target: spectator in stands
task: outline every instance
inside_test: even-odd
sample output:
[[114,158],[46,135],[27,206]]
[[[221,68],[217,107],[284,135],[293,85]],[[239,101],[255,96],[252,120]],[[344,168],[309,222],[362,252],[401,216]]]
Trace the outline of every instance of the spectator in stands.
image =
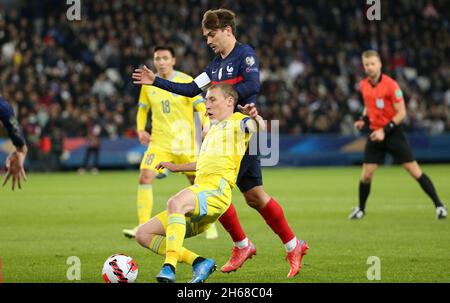
[[[87,146],[85,154],[83,161],[83,166],[77,171],[82,174],[89,170],[94,174],[98,174],[100,148],[101,146],[100,133],[101,135],[101,127],[97,120],[97,116],[94,112],[90,118],[86,113],[81,118],[85,132]],[[90,164],[91,157],[93,162]]]
[[[331,4],[325,1],[264,1],[244,0],[239,2],[224,0],[221,5],[234,10],[240,18],[238,28],[242,42],[254,45],[261,62],[261,90],[257,101],[261,114],[268,119],[279,119],[282,133],[292,135],[329,132],[352,134],[348,127],[361,113],[361,100],[356,84],[364,75],[359,54],[369,48],[378,49],[385,64],[385,72],[394,76],[404,91],[409,119],[405,124],[407,130],[440,133],[450,130],[450,61],[447,42],[450,38],[448,28],[449,15],[446,0],[422,1],[382,1],[383,22],[370,22],[363,16],[364,4],[358,7],[353,0],[345,0]],[[39,129],[44,130],[52,120],[48,118],[49,109],[54,103],[61,107],[61,124],[67,137],[82,136],[78,120],[81,115],[96,112],[102,135],[111,138],[136,135],[133,130],[139,88],[130,84],[130,74],[134,68],[143,63],[150,65],[150,51],[154,45],[168,43],[175,46],[181,69],[191,74],[199,74],[206,61],[209,50],[196,26],[202,13],[209,8],[204,4],[193,5],[193,1],[148,1],[142,0],[84,1],[81,21],[69,22],[66,17],[67,6],[64,1],[43,0],[21,5],[11,0],[15,7],[0,7],[0,90],[18,111],[20,121],[33,121],[25,128],[25,137],[35,137]]]

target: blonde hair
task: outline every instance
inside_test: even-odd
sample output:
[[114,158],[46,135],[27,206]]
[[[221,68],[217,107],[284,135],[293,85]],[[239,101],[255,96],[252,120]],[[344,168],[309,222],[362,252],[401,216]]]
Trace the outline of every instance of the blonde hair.
[[361,57],[364,58],[375,57],[373,56],[378,57],[378,58],[381,62],[381,58],[379,54],[376,50],[367,50],[363,52]]
[[226,97],[224,98],[232,97],[234,101],[234,105],[236,105],[238,101],[238,94],[231,84],[223,82],[224,83],[220,83],[212,85],[207,89],[209,90],[216,89],[220,89],[223,94]]

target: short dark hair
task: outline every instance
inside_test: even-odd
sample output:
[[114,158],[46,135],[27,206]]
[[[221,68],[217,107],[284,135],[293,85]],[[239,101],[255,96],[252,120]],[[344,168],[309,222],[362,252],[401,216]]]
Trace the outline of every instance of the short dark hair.
[[233,35],[236,35],[236,16],[234,12],[230,10],[226,9],[217,9],[215,10],[209,10],[204,13],[202,21],[202,27],[206,29],[214,30],[223,29],[228,26],[230,26],[232,30]]
[[166,50],[170,52],[173,58],[174,56],[175,58],[175,52],[173,47],[165,45],[159,45],[154,48],[154,53],[160,50]]
[[208,90],[216,89],[220,89],[226,98],[231,96],[234,100],[234,104],[236,107],[238,100],[238,94],[237,92],[231,84],[225,82],[221,82],[223,83],[214,84],[209,87]]

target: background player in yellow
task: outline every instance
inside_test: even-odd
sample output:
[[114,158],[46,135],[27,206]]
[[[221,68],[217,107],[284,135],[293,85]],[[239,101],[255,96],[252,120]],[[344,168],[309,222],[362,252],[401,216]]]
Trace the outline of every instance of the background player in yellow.
[[[195,162],[198,148],[196,141],[201,142],[202,133],[207,131],[209,127],[209,120],[205,114],[204,98],[200,95],[190,98],[174,94],[158,88],[149,86],[142,86],[139,99],[139,107],[137,117],[137,127],[139,140],[141,144],[149,146],[141,161],[139,181],[137,196],[137,208],[139,225],[148,221],[151,216],[153,205],[153,195],[152,184],[155,178],[165,177],[165,171],[155,169],[156,164],[163,161],[178,163]],[[153,61],[160,77],[181,83],[193,81],[191,77],[181,72],[174,70],[176,60],[173,48],[169,46],[159,46],[155,48]],[[218,237],[217,228],[213,224],[206,234],[207,238],[213,239]],[[137,229],[135,228],[122,230],[126,237],[134,237]],[[151,136],[146,130],[148,113],[151,109]],[[186,172],[187,178],[193,184],[196,172]]]
[[[241,113],[233,113],[238,97],[237,93],[230,84],[224,83],[211,86],[206,94],[206,111],[211,120],[212,125],[203,142],[197,162],[181,164],[162,162],[157,165],[158,169],[163,167],[175,172],[184,171],[196,171],[195,184],[184,189],[169,199],[167,205],[167,210],[160,213],[144,224],[140,226],[136,234],[136,240],[143,246],[160,255],[165,255],[165,262],[160,272],[156,278],[158,282],[175,282],[175,274],[177,263],[181,262],[193,265],[193,279],[189,282],[196,283],[204,282],[216,268],[215,260],[206,259],[183,247],[184,238],[200,234],[204,231],[226,211],[231,203],[231,195],[232,189],[235,185],[242,158],[247,148],[250,137],[257,129],[264,127],[264,122],[259,115],[253,119]],[[244,107],[238,106],[241,111],[248,114],[252,108],[251,104]]]

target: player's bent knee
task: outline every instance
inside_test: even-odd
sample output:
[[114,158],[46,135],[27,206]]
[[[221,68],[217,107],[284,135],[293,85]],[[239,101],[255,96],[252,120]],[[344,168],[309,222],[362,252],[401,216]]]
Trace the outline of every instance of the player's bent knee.
[[250,196],[245,196],[246,203],[251,207],[257,210],[261,209],[264,207],[267,202],[268,201],[264,201],[263,197],[256,195],[248,195]]
[[372,181],[375,170],[375,168],[370,168],[364,167],[362,173],[361,177],[361,181],[364,183],[370,183]]
[[363,174],[362,178],[362,182],[365,183],[369,183],[371,182],[373,177],[373,173],[371,172],[367,172]]
[[148,248],[149,245],[153,236],[154,235],[150,233],[145,231],[145,227],[144,229],[142,226],[137,229],[135,236],[135,240],[142,246],[146,248]]
[[263,208],[267,203],[270,199],[270,196],[261,188],[263,187],[256,187],[244,193],[244,196],[247,204],[251,207],[258,210]]
[[259,210],[257,209],[262,209],[264,207],[264,203],[260,202],[262,201],[256,200],[247,200],[246,198],[246,201],[247,205],[248,205],[253,208]]
[[411,176],[417,179],[423,174],[423,173],[419,166],[417,162],[407,162],[409,163],[404,163],[403,166],[408,172]]
[[167,210],[169,214],[174,213],[183,213],[184,206],[182,200],[176,197],[170,197],[167,203]]
[[141,170],[139,177],[139,184],[143,185],[147,185],[152,184],[153,181],[155,177],[155,173],[151,171],[147,170]]

